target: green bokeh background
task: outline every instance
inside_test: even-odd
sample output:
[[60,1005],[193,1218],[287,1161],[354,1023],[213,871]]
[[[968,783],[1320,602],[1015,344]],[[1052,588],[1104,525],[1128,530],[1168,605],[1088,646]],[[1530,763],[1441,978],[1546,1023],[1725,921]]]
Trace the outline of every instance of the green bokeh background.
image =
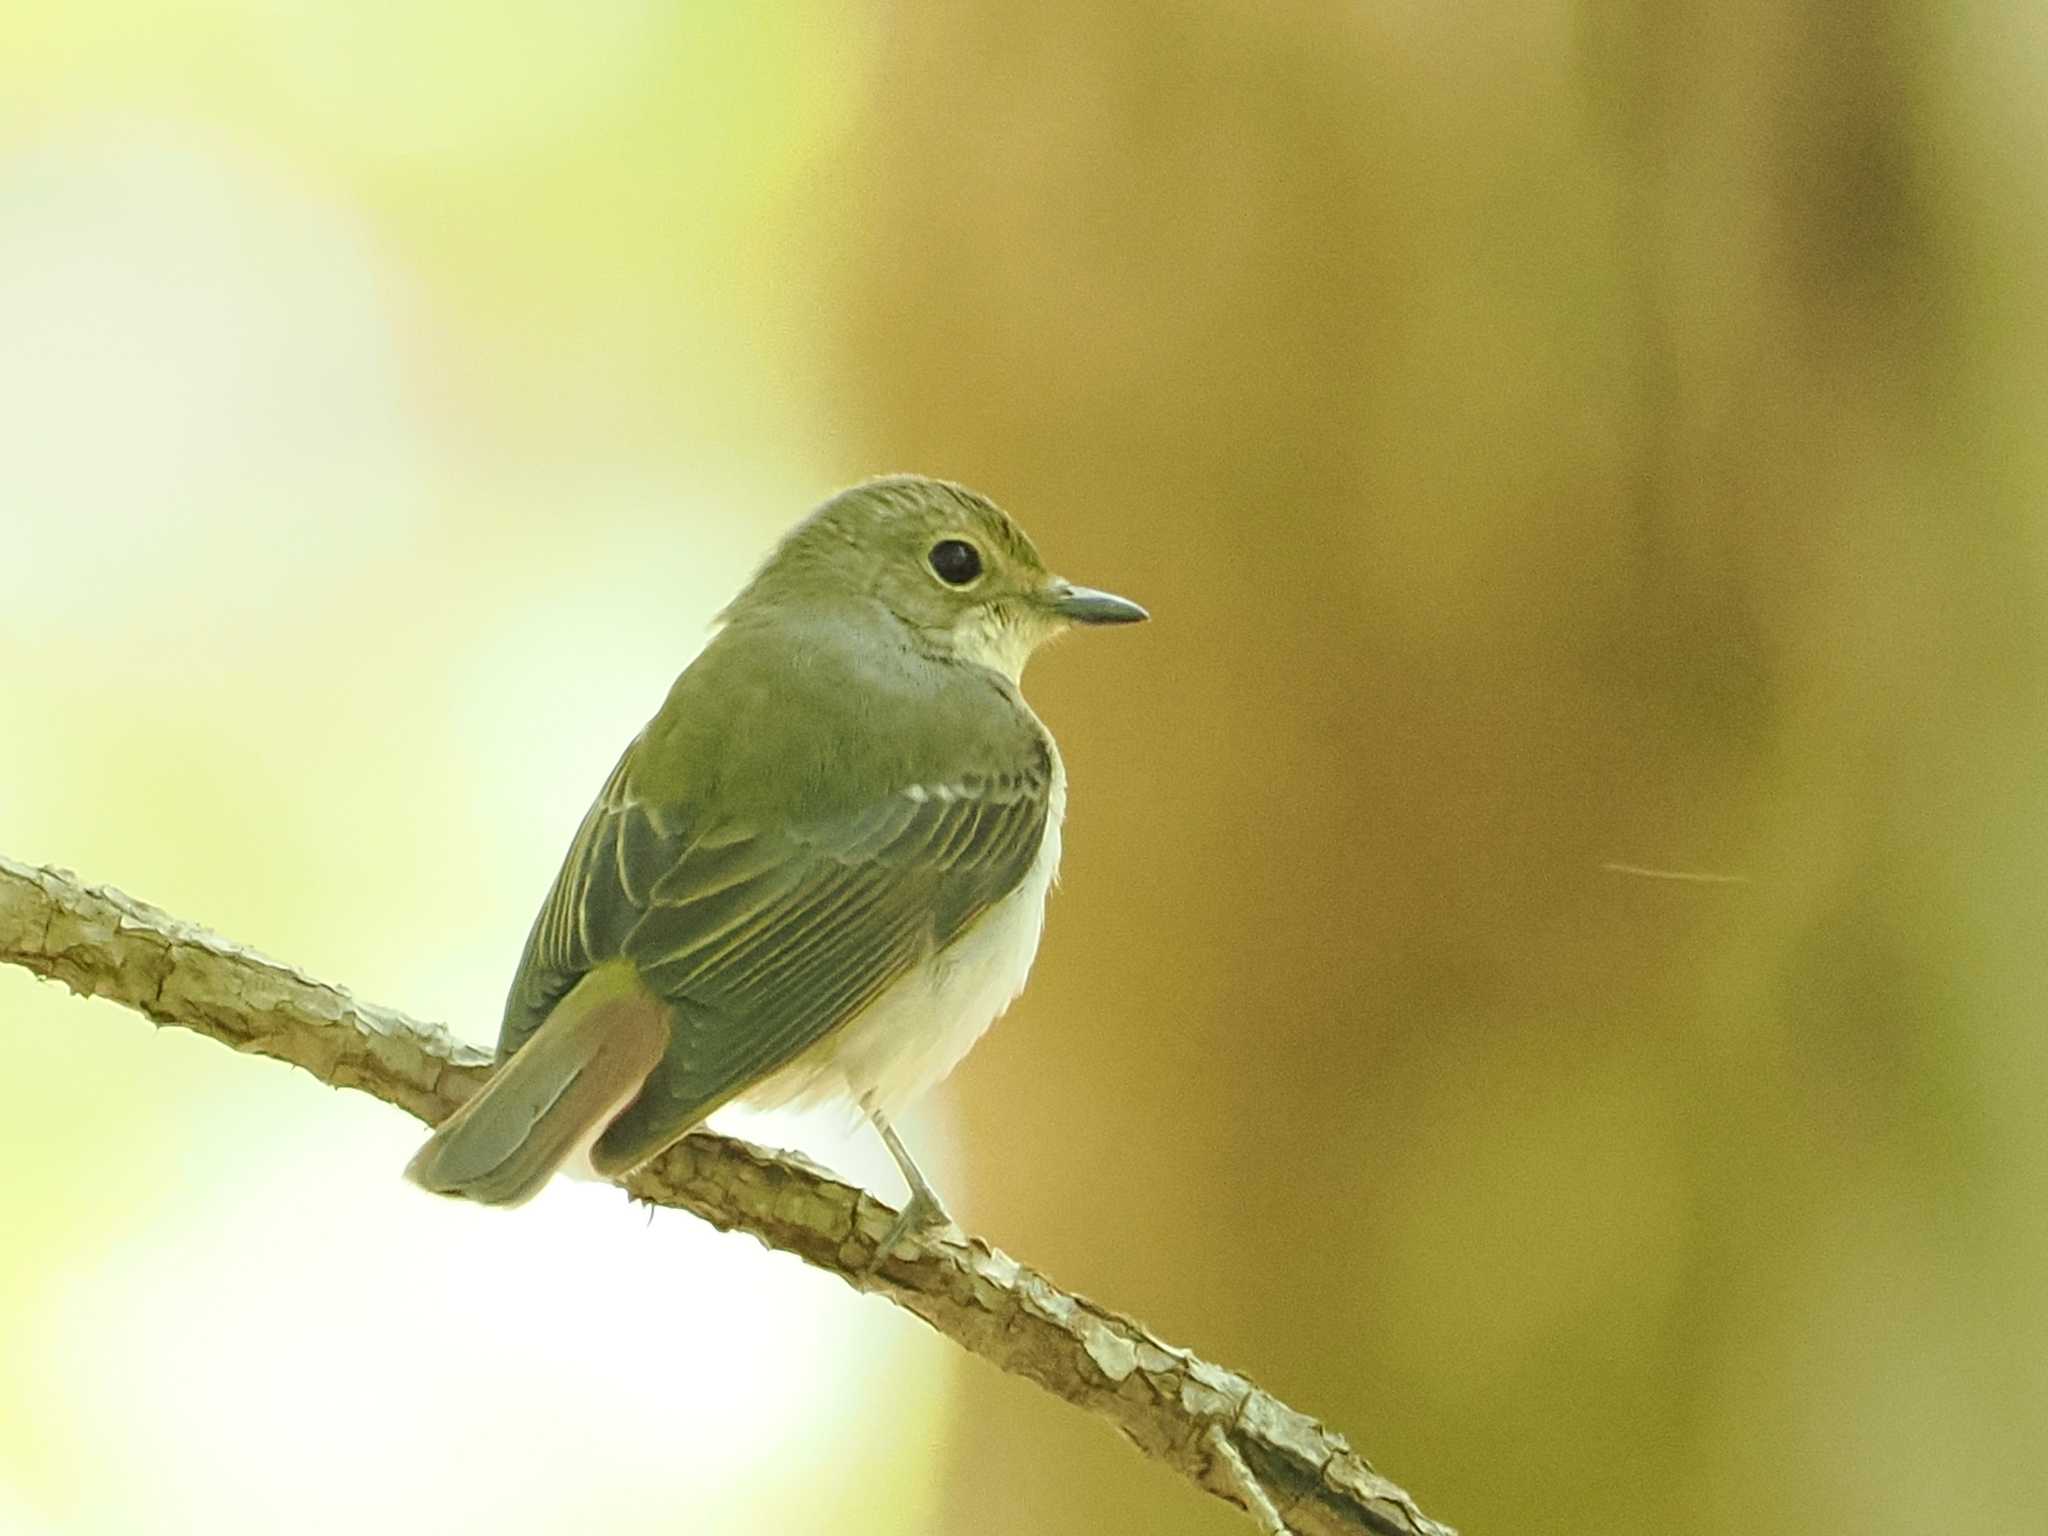
[[[0,850],[99,879],[483,1041],[526,925],[589,794],[777,530],[835,485],[901,467],[961,477],[1011,506],[1063,571],[1146,600],[1156,624],[1061,646],[1029,678],[1074,779],[1066,868],[1032,990],[911,1129],[971,1226],[1319,1414],[1468,1532],[2033,1530],[2048,1509],[2048,1082],[2043,584],[2048,572],[2048,57],[2033,6],[1653,3],[1121,6],[267,5],[15,6],[0,21]],[[1247,1528],[1068,1409],[781,1257],[577,1186],[508,1218],[426,1200],[396,1180],[419,1130],[391,1109],[4,972],[0,1012],[0,1532],[118,1531],[1221,1532]],[[896,1193],[883,1158],[830,1124],[754,1125]],[[1616,872],[1616,863],[1741,877],[1704,885]]]

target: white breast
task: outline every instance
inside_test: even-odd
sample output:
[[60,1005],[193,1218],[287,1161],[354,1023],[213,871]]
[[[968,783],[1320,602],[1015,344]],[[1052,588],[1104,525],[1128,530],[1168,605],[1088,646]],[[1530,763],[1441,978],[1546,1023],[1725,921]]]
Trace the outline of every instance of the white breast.
[[944,1079],[1022,990],[1040,942],[1046,897],[1059,865],[1066,786],[1063,766],[1054,750],[1046,827],[1037,857],[1018,886],[955,943],[890,988],[856,1019],[744,1097],[749,1106],[764,1108],[844,1094],[856,1104],[869,1097],[889,1115]]

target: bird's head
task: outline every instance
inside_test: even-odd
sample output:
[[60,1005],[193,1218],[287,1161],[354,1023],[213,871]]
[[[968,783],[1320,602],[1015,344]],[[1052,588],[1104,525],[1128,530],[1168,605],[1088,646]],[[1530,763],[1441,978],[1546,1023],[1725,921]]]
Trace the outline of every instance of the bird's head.
[[831,497],[791,530],[723,617],[808,606],[877,605],[911,631],[920,644],[994,669],[1015,680],[1036,647],[1076,624],[1118,624],[1146,619],[1147,611],[1129,600],[1053,577],[1024,531],[988,498],[950,482],[903,474],[869,481]]

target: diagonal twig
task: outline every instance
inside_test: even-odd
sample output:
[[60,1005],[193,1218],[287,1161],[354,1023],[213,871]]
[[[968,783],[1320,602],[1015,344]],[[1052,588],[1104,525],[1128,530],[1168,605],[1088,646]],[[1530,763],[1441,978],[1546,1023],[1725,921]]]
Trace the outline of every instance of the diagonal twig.
[[[723,1230],[740,1230],[895,1303],[975,1355],[1109,1420],[1134,1444],[1261,1523],[1303,1536],[1453,1536],[1333,1433],[1236,1374],[1162,1341],[1140,1322],[1070,1292],[978,1239],[905,1243],[870,1272],[871,1255],[895,1214],[876,1200],[801,1161],[700,1131],[623,1182],[633,1197],[691,1212]],[[371,1004],[111,889],[84,886],[66,872],[29,867],[0,856],[0,959],[228,1045],[302,1066],[325,1083],[361,1090],[433,1124],[452,1112],[489,1075],[490,1055],[454,1040],[445,1030]]]

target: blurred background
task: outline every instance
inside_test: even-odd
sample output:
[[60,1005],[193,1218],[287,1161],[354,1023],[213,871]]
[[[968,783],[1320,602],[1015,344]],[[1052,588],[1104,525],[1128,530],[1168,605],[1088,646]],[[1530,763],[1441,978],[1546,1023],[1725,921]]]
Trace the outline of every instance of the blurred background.
[[[1603,0],[1542,4],[780,6],[104,3],[9,8],[0,43],[0,851],[102,880],[484,1043],[526,928],[586,802],[733,590],[788,521],[850,479],[910,467],[966,480],[1012,508],[1061,571],[1146,601],[1156,623],[1059,647],[1027,679],[1074,780],[1066,868],[1031,991],[908,1130],[970,1227],[1336,1425],[1435,1514],[1472,1532],[2036,1530],[2048,1505],[2048,1180],[2044,578],[2048,578],[2048,58],[2033,5]],[[391,1108],[0,972],[0,1530],[40,1536],[149,1531],[1204,1533],[1249,1529],[1081,1415],[788,1259],[594,1187],[558,1187],[512,1218],[429,1200],[397,1179],[422,1130]],[[878,1149],[797,1121],[741,1125],[899,1194]]]

